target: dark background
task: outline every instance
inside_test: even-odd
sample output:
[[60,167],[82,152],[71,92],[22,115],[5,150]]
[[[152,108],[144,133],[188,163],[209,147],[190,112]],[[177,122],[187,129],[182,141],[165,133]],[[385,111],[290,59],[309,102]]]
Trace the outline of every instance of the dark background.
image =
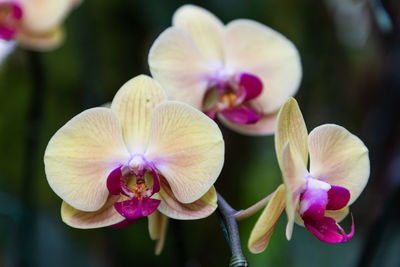
[[[83,110],[109,102],[121,85],[131,78],[142,73],[148,74],[147,53],[152,43],[159,33],[171,24],[172,13],[186,1],[129,0],[117,1],[98,0],[85,2],[67,18],[65,25],[67,33],[66,41],[59,49],[46,53],[35,53],[18,48],[0,67],[0,266],[227,266],[229,254],[216,214],[199,221],[170,221],[165,248],[161,256],[154,256],[154,242],[149,239],[146,218],[127,228],[84,230],[70,228],[61,221],[60,214],[61,201],[48,186],[43,170],[43,154],[49,138],[67,121]],[[273,0],[257,1],[210,0],[189,2],[206,7],[226,23],[237,18],[250,18],[261,22],[277,30],[294,42],[300,52],[304,72],[302,84],[296,96],[306,121],[309,131],[320,124],[335,123],[343,126],[361,138],[370,150],[371,176],[365,191],[351,208],[356,224],[356,235],[346,244],[323,244],[302,227],[295,226],[292,241],[286,241],[284,233],[286,219],[283,215],[265,252],[254,256],[247,250],[247,240],[258,215],[239,223],[244,252],[252,266],[400,266],[400,221],[399,217],[400,189],[400,10],[398,1],[356,1],[344,0],[308,1]],[[253,137],[241,136],[223,128],[226,145],[226,164],[216,186],[223,196],[237,209],[246,208],[274,190],[281,180],[273,145],[273,137]],[[341,223],[347,232],[350,228],[350,218]]]

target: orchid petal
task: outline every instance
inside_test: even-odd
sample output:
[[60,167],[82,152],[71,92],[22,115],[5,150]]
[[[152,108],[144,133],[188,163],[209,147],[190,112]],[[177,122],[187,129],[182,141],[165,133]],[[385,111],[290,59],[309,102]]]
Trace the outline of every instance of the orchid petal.
[[272,134],[275,130],[276,121],[277,117],[277,114],[273,114],[265,115],[259,119],[256,123],[252,124],[239,124],[231,122],[225,118],[220,114],[218,118],[225,126],[239,133],[247,135],[261,135]]
[[217,207],[217,197],[215,188],[213,186],[200,198],[194,202],[185,204],[180,202],[175,196],[170,187],[168,183],[165,179],[161,179],[162,184],[161,189],[157,197],[162,200],[162,201],[158,209],[160,212],[171,218],[183,220],[187,220],[198,219],[206,217],[213,213]]
[[285,207],[285,188],[283,184],[278,187],[269,203],[268,204],[258,219],[251,233],[249,238],[248,245],[249,250],[253,253],[260,253],[265,250],[268,244],[273,231]]
[[305,177],[308,175],[308,172],[305,165],[300,156],[300,155],[293,152],[291,144],[288,141],[282,149],[282,169],[283,179],[286,187],[290,189],[289,192],[294,192],[298,190],[305,185],[306,181]]
[[74,117],[55,133],[49,142],[45,152],[44,160],[47,179],[50,186],[54,192],[70,205],[77,209],[84,211],[95,211],[101,208],[107,199],[109,193],[106,184],[108,175],[113,170],[129,159],[129,154],[125,147],[122,137],[120,123],[117,114],[110,109],[104,108],[92,108],[81,113]]
[[64,29],[60,27],[56,27],[49,30],[49,31],[41,33],[35,33],[24,30],[26,29],[21,28],[18,32],[15,38],[21,46],[32,50],[39,51],[48,51],[56,48],[63,42],[64,38]]
[[279,166],[280,166],[282,170],[282,161],[281,157],[283,148],[285,144],[289,141],[291,150],[294,155],[299,154],[303,161],[305,166],[307,166],[308,157],[307,130],[304,120],[296,100],[293,98],[288,99],[279,112],[277,121],[275,137],[275,148],[278,159]]
[[121,120],[122,130],[124,139],[129,151],[133,154],[137,153],[142,154],[147,147],[150,134],[150,127],[151,115],[153,112],[154,108],[166,99],[165,93],[158,83],[151,78],[145,75],[140,75],[125,83],[116,94],[112,102],[111,107],[118,115]]
[[61,216],[63,221],[68,225],[75,228],[85,229],[96,228],[102,227],[109,226],[119,223],[125,220],[114,208],[114,203],[120,199],[120,196],[112,196],[110,195],[107,200],[103,207],[96,211],[92,212],[87,212],[76,209],[71,206],[64,201],[61,208]]
[[307,170],[305,165],[299,154],[292,153],[290,144],[291,143],[287,142],[282,151],[282,175],[284,183],[286,190],[286,212],[288,221],[286,229],[286,236],[289,241],[291,239],[295,217],[296,210],[299,200],[300,194],[306,182],[305,177],[307,174]]
[[368,150],[364,144],[359,138],[352,134],[344,128],[340,126],[332,124],[325,124],[314,129],[309,136],[310,164],[310,172],[313,177],[326,181],[333,185],[337,185],[346,188],[350,193],[349,205],[355,201],[363,190],[368,181],[370,170],[370,165],[369,161]]
[[208,11],[200,7],[193,5],[185,5],[176,10],[173,16],[173,26],[182,29],[189,34],[195,43],[197,48],[205,59],[215,64],[222,63],[223,57],[223,35],[224,25],[217,17]]
[[134,197],[135,198],[114,203],[114,207],[117,211],[119,213],[124,217],[130,220],[136,220],[140,218],[148,216],[154,212],[157,208],[159,205],[161,201],[156,199],[148,198],[150,197],[145,197],[141,199]]
[[[324,242],[331,243],[337,243],[346,242],[351,239],[354,233],[354,222],[352,222],[351,232],[347,235],[342,228],[336,223],[334,219],[327,217],[323,217],[322,219],[316,220],[305,221],[305,227],[312,233],[320,240]],[[341,234],[338,233],[338,228]]]
[[167,229],[168,217],[164,215],[158,211],[155,211],[155,212],[148,216],[148,227],[151,239],[158,241],[156,242],[155,253],[156,255],[160,255],[164,246],[166,235]]
[[234,123],[239,124],[252,124],[257,122],[261,117],[257,110],[254,109],[249,107],[243,106],[238,106],[240,107],[236,107],[229,109],[225,109],[221,111],[221,114],[228,120]]
[[231,22],[226,26],[225,39],[226,55],[225,59],[227,68],[243,72],[250,73],[260,78],[263,84],[263,91],[259,98],[265,113],[275,112],[285,102],[287,98],[295,94],[300,84],[302,72],[299,53],[293,43],[281,34],[270,28],[260,23],[251,20],[239,19]]
[[328,192],[328,200],[327,207],[325,207],[329,210],[339,210],[345,207],[349,201],[350,199],[350,193],[346,188],[332,185],[330,190]]
[[145,154],[147,159],[153,162],[158,171],[166,178],[177,200],[183,203],[190,203],[195,201],[202,197],[210,188],[216,180],[222,168],[224,159],[224,143],[222,135],[216,123],[201,112],[186,104],[172,101],[168,101],[159,105],[154,111],[151,121],[151,135],[148,149]]
[[148,58],[149,65],[152,76],[162,85],[170,99],[182,101],[191,105],[200,110],[203,103],[203,98],[206,92],[208,86],[209,78],[215,71],[215,67],[207,63],[196,47],[194,42],[188,34],[181,29],[172,27],[165,30],[154,42],[150,50]]
[[40,33],[46,32],[50,30],[55,27],[59,26],[65,18],[71,7],[71,0],[56,0],[58,1],[50,0],[22,0],[21,3],[23,7],[24,14],[23,19],[23,27],[31,32]]

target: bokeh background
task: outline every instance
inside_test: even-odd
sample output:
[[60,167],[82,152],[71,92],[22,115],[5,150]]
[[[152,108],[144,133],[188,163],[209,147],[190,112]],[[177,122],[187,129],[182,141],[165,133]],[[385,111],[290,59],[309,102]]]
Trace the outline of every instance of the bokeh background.
[[[189,267],[212,266],[227,266],[230,256],[216,214],[199,221],[170,221],[165,248],[160,256],[154,256],[154,242],[149,239],[146,219],[142,219],[131,227],[120,229],[109,228],[90,230],[73,229],[62,222],[60,216],[61,201],[49,187],[44,174],[43,156],[48,140],[67,121],[83,110],[109,102],[122,84],[134,76],[143,73],[148,74],[147,53],[154,39],[170,24],[173,11],[187,1],[127,0],[113,1],[100,0],[85,2],[67,18],[65,26],[67,33],[66,41],[60,48],[48,53],[34,53],[18,47],[0,68],[0,266],[185,266]],[[301,54],[304,75],[297,97],[309,130],[323,123],[338,123],[361,138],[370,150],[371,176],[365,191],[351,208],[356,224],[355,238],[344,244],[324,244],[303,228],[296,225],[291,242],[285,240],[284,230],[286,219],[283,215],[265,252],[254,256],[247,250],[247,238],[259,214],[239,224],[244,252],[252,266],[400,266],[400,126],[400,2],[396,0],[368,1],[334,0],[314,1],[266,0],[262,1],[210,0],[189,2],[207,8],[225,22],[238,18],[250,18],[261,22],[277,30],[294,42]],[[273,145],[273,137],[248,137],[236,134],[222,127],[226,143],[226,163],[216,187],[235,209],[244,209],[274,190],[281,180]],[[347,218],[342,224],[347,232],[350,228],[351,220]]]

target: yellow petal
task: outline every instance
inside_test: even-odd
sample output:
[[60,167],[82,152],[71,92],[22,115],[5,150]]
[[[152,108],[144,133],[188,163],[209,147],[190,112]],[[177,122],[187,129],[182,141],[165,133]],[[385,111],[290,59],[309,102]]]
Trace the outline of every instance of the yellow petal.
[[175,12],[173,16],[173,26],[182,29],[187,32],[194,41],[196,46],[203,56],[205,58],[211,63],[216,64],[221,64],[223,59],[223,33],[224,27],[222,22],[214,15],[208,11],[200,7],[193,5],[184,5]]
[[165,89],[169,99],[182,101],[191,105],[201,110],[204,95],[207,89],[208,83],[208,77],[214,74],[216,68],[206,62],[196,47],[194,42],[187,33],[180,29],[172,27],[164,31],[154,42],[150,50],[148,59],[150,70],[152,75]]
[[239,124],[233,123],[228,120],[223,116],[219,114],[218,118],[224,125],[233,130],[239,133],[246,135],[268,135],[274,133],[276,124],[277,117],[277,113],[273,113],[273,114],[264,115],[259,121],[253,124]]
[[332,124],[325,124],[314,129],[310,134],[309,139],[310,161],[310,172],[313,177],[326,181],[332,184],[344,187],[350,191],[350,199],[348,206],[356,200],[367,184],[370,172],[370,166],[368,150],[364,144],[359,138],[352,134],[344,128],[340,126]]
[[106,186],[106,181],[110,172],[129,159],[129,154],[125,147],[122,137],[120,123],[116,113],[110,109],[104,108],[92,108],[81,113],[74,117],[61,128],[55,134],[50,140],[45,152],[44,159],[46,176],[50,186],[55,192],[59,196],[70,205],[77,209],[84,211],[95,211],[101,208],[106,201],[109,193]]
[[264,113],[269,113],[277,111],[287,98],[295,94],[299,87],[302,75],[302,71],[299,54],[294,44],[281,34],[270,28],[260,23],[250,20],[240,19],[230,22],[226,27],[225,37],[226,57],[226,64],[227,68],[250,73],[259,77],[262,81],[264,86],[262,94],[257,99],[263,104],[262,106]]
[[296,100],[293,98],[289,98],[283,106],[279,112],[277,121],[275,137],[275,146],[276,154],[278,158],[278,162],[282,170],[282,162],[281,157],[283,147],[289,140],[291,148],[293,154],[299,154],[303,160],[305,166],[307,166],[308,158],[307,129],[302,115]]
[[298,208],[295,214],[295,223],[299,225],[304,227],[304,222],[300,215],[298,210],[299,210]]
[[24,14],[22,22],[23,26],[33,32],[40,33],[46,32],[60,25],[70,10],[72,5],[71,0],[22,0],[22,6]]
[[18,32],[16,39],[22,47],[33,50],[38,51],[47,51],[52,50],[56,48],[63,42],[64,38],[64,30],[60,27],[56,27],[46,32],[40,33],[36,33],[28,31],[22,27]]
[[119,201],[120,196],[114,196],[110,195],[106,203],[99,210],[92,212],[87,212],[78,210],[69,205],[65,202],[62,203],[61,212],[61,216],[63,221],[68,225],[75,228],[86,229],[103,227],[110,226],[125,220],[114,208],[114,203]]
[[215,122],[201,112],[186,104],[172,101],[168,101],[159,105],[154,111],[151,122],[151,134],[149,146],[146,155],[147,159],[155,163],[156,167],[166,179],[171,187],[174,195],[180,202],[189,203],[196,201],[206,193],[214,183],[219,175],[223,165],[224,159],[224,142],[221,132]]
[[274,193],[274,195],[258,219],[252,231],[248,242],[248,246],[249,250],[253,253],[260,253],[265,250],[268,244],[273,231],[285,207],[285,188],[283,184],[281,184]]
[[183,220],[187,220],[198,219],[206,217],[213,213],[217,207],[217,197],[215,188],[213,186],[199,199],[191,203],[184,204],[178,201],[174,195],[170,187],[165,179],[161,179],[161,189],[157,197],[162,201],[158,209],[158,210],[167,216],[171,218]]
[[148,216],[148,227],[151,239],[156,241],[155,253],[156,255],[160,255],[164,246],[166,235],[167,225],[168,221],[168,217],[156,210],[155,212]]
[[151,115],[155,107],[166,100],[165,93],[158,83],[151,78],[145,75],[140,75],[125,83],[119,90],[112,101],[111,107],[118,115],[121,121],[123,136],[126,144],[129,150],[132,154],[138,153],[142,154],[145,150],[147,146],[150,134],[150,125]]
[[283,147],[282,156],[282,173],[284,183],[286,190],[286,212],[288,220],[286,231],[286,237],[290,241],[292,233],[296,210],[298,203],[301,191],[306,182],[305,178],[308,173],[305,165],[303,161],[298,153],[292,153],[291,146],[289,142]]

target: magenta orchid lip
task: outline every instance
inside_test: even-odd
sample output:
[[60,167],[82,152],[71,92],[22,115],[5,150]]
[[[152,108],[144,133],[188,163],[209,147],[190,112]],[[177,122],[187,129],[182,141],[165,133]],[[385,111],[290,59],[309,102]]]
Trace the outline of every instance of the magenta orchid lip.
[[23,15],[23,11],[19,1],[0,1],[0,39],[11,40],[17,34],[18,28]]
[[[307,180],[305,189],[301,192],[299,204],[299,213],[304,222],[305,227],[319,239],[324,242],[333,243],[347,242],[354,235],[354,222],[352,222],[352,231],[347,235],[335,220],[324,215],[327,210],[339,210],[347,206],[350,199],[350,192],[346,188],[339,186],[331,185],[328,183],[317,180],[311,177],[306,179]],[[339,228],[341,234],[337,233]],[[329,190],[325,190],[328,186]]]
[[[160,192],[160,178],[153,163],[148,161],[141,155],[136,155],[125,165],[123,165],[113,170],[107,178],[107,187],[111,195],[122,195],[128,198],[114,204],[114,208],[124,217],[129,220],[136,220],[143,217],[146,217],[155,212],[161,202],[161,200],[150,198],[156,193]],[[151,187],[145,178],[146,174],[150,174],[152,178],[152,184]]]
[[[203,112],[211,118],[216,119],[218,113],[219,113],[231,122],[239,124],[253,124],[262,118],[263,115],[262,108],[252,107],[250,101],[258,97],[262,93],[263,87],[262,81],[257,76],[247,73],[240,73],[240,74],[228,76],[224,75],[218,75],[209,82],[209,86],[203,100]],[[212,102],[212,104],[205,104],[205,102]],[[211,97],[216,98],[210,100]]]

